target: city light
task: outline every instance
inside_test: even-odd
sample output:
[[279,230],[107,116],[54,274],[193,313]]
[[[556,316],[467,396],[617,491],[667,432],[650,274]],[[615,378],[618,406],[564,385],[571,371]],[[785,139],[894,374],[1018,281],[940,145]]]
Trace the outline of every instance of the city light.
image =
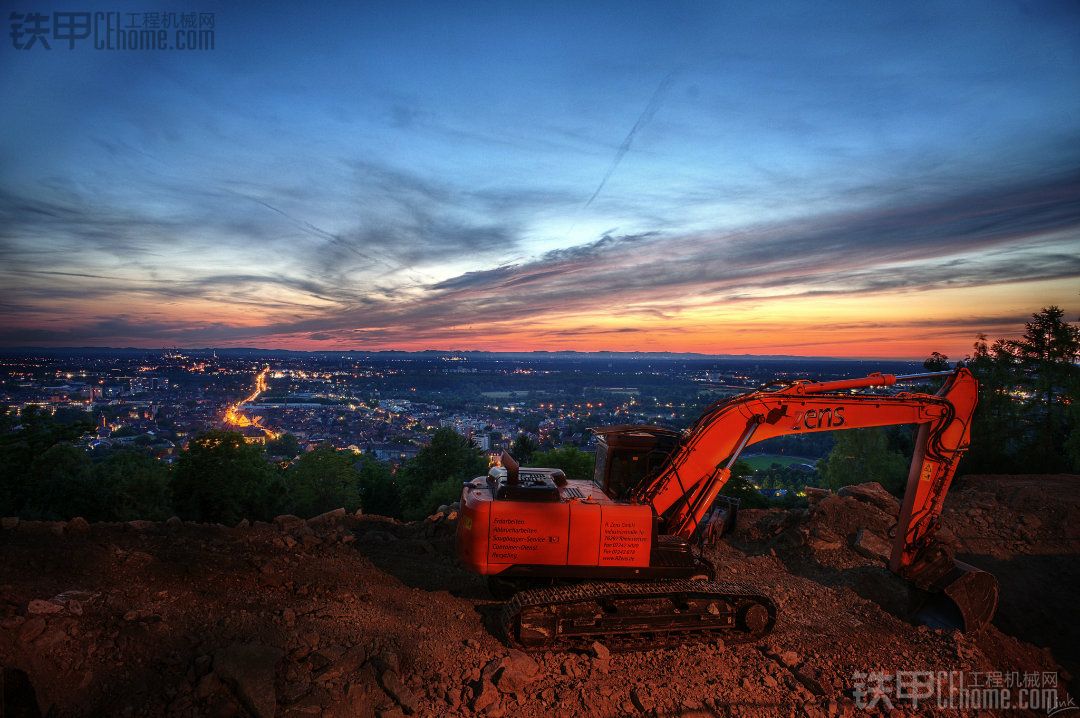
[[224,420],[226,424],[239,428],[254,427],[264,432],[266,438],[271,439],[277,438],[277,433],[262,424],[262,416],[250,416],[243,412],[243,406],[253,402],[269,388],[267,377],[271,368],[267,365],[255,376],[255,388],[253,392],[240,401],[226,409]]

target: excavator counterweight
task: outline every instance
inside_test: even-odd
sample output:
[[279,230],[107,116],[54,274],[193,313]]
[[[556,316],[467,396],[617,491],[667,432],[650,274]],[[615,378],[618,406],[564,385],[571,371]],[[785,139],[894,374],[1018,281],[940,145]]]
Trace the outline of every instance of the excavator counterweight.
[[[711,405],[684,433],[642,424],[597,428],[597,449],[593,480],[568,479],[559,469],[521,468],[506,453],[500,466],[464,485],[457,539],[459,559],[472,570],[488,577],[494,592],[512,597],[502,616],[508,641],[531,651],[570,646],[598,638],[625,648],[668,644],[721,636],[727,641],[755,640],[770,631],[777,613],[773,601],[745,586],[715,581],[715,572],[700,548],[720,492],[742,450],[754,443],[780,435],[904,424],[918,425],[916,444],[888,568],[911,582],[927,599],[917,617],[930,625],[976,631],[987,625],[996,608],[997,584],[991,575],[957,561],[933,536],[958,462],[970,441],[969,426],[977,401],[977,382],[966,368],[949,372],[903,376],[873,374],[863,378],[824,382],[801,381],[743,394]],[[868,393],[864,390],[938,376],[946,378],[938,393]]]

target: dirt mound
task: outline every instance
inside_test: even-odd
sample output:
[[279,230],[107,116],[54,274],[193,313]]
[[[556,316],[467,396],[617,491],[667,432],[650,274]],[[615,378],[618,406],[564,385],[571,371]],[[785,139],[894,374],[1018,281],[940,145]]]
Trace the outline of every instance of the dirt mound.
[[1080,551],[1080,477],[1071,475],[993,476],[972,475],[960,480],[947,501],[943,516],[944,523],[951,528],[960,551],[968,554],[983,555],[1005,560],[1022,555],[1034,555],[1050,553],[1075,554]]
[[[949,546],[960,559],[994,574],[1000,585],[1000,599],[994,625],[1002,631],[1053,651],[1054,658],[1074,676],[1080,669],[1080,640],[1073,588],[1080,583],[1080,476],[1065,475],[1041,476],[967,476],[956,482],[947,499],[937,540]],[[769,553],[782,561],[789,572],[811,578],[830,586],[844,586],[898,616],[909,614],[919,596],[885,569],[895,531],[900,502],[875,482],[810,496],[810,509],[799,511],[768,510],[742,511],[739,526],[730,541],[749,553]],[[987,654],[1000,662],[1020,644],[986,643]]]
[[811,493],[809,509],[789,511],[778,509],[741,512],[737,529],[732,537],[736,544],[751,550],[762,546],[783,552],[793,560],[798,558],[809,559],[822,567],[841,569],[880,565],[887,561],[899,512],[899,501],[877,483],[873,482],[844,488],[836,494],[824,491]]
[[[868,543],[863,554],[853,548],[859,535],[886,538],[891,524],[880,494],[870,486],[861,494],[824,498],[806,512],[745,512],[736,535],[709,552],[721,576],[758,586],[778,602],[781,615],[774,633],[758,645],[705,645],[613,655],[598,643],[588,653],[526,655],[507,649],[489,629],[499,604],[488,596],[483,580],[459,569],[454,559],[455,514],[452,509],[419,523],[335,512],[307,521],[293,517],[229,527],[180,522],[104,524],[3,521],[0,539],[0,661],[8,676],[23,670],[41,707],[58,715],[280,716],[593,715],[853,715],[857,673],[933,670],[1054,672],[1060,670],[1053,654],[991,628],[976,639],[914,626],[903,618],[902,607],[881,599],[902,584],[886,571]],[[955,711],[919,708],[919,712],[956,715]]]
[[958,557],[994,574],[1000,582],[1000,601],[995,623],[1004,631],[1039,645],[1052,647],[1056,657],[1070,673],[1080,676],[1080,623],[1078,619],[1076,591],[1080,580],[1080,475],[1019,475],[1015,476],[967,476],[950,492],[943,515],[944,524],[954,533]]

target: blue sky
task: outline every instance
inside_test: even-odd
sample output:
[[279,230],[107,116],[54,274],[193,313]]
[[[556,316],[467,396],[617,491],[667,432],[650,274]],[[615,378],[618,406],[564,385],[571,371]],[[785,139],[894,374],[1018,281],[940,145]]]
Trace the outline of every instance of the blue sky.
[[118,3],[99,6],[35,3],[39,10],[215,12],[216,49],[202,52],[2,49],[0,83],[8,107],[0,140],[0,276],[7,290],[0,306],[0,342],[9,345],[62,344],[222,346],[656,349],[769,352],[909,355],[970,345],[974,332],[1015,333],[1032,310],[1056,302],[1075,314],[1080,281],[1080,7],[1074,3],[780,3],[393,3],[323,5]]

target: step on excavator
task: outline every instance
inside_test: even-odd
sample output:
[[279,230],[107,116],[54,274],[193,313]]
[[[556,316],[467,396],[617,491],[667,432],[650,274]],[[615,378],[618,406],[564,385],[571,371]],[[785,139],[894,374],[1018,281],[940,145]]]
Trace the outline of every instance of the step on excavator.
[[[782,435],[906,424],[917,424],[916,444],[887,567],[913,584],[921,601],[914,619],[934,627],[976,632],[989,623],[997,606],[997,581],[989,574],[954,559],[947,547],[934,540],[944,501],[961,455],[969,446],[971,418],[977,402],[978,384],[966,367],[952,371],[899,376],[877,373],[861,378],[822,382],[799,380],[732,397],[709,406],[690,428],[682,432],[646,425],[624,425],[595,429],[597,447],[593,480],[572,480],[559,469],[521,467],[508,455],[486,475],[464,484],[456,540],[459,559],[468,569],[487,577],[495,595],[508,598],[501,611],[500,624],[509,645],[531,651],[579,649],[599,640],[614,650],[635,650],[721,638],[728,643],[754,641],[768,634],[776,621],[776,603],[753,587],[718,579],[702,548],[704,538],[715,532],[717,521],[730,521],[730,512],[718,508],[718,497],[742,451],[751,444]],[[882,393],[883,386],[945,378],[938,393]]]

